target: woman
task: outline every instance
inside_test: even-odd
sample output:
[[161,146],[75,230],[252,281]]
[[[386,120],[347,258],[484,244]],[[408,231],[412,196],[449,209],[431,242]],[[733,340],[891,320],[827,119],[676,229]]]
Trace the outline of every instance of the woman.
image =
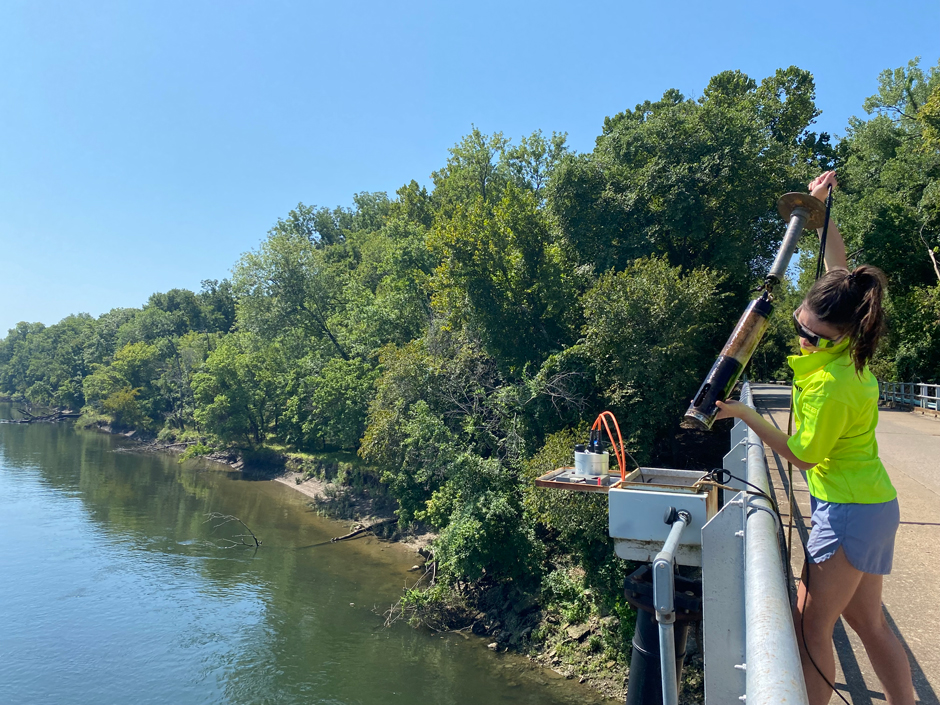
[[[860,637],[891,705],[914,705],[914,695],[910,667],[905,652],[884,618],[881,600],[883,575],[890,573],[899,513],[895,490],[879,457],[875,433],[878,416],[878,384],[867,367],[884,329],[883,297],[885,276],[875,267],[861,266],[850,272],[847,267],[844,243],[836,225],[830,221],[825,259],[827,273],[816,282],[794,314],[794,325],[800,338],[800,354],[787,359],[794,372],[794,436],[788,436],[746,405],[731,400],[720,404],[719,418],[740,417],[771,448],[806,473],[812,502],[812,528],[794,616],[810,705],[829,703],[832,690],[820,673],[832,684],[835,678],[832,637],[835,624],[840,614]],[[829,185],[837,187],[835,172],[826,172],[808,186],[813,195],[823,201]]]

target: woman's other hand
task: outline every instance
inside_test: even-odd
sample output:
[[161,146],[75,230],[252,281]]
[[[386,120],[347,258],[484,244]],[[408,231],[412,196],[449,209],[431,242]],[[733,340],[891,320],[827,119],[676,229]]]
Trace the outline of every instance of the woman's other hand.
[[742,418],[749,408],[748,406],[738,401],[730,400],[725,401],[717,401],[716,404],[719,409],[716,420],[728,418]]
[[[848,269],[844,242],[835,221],[829,219],[828,236],[824,257],[827,272],[836,269]],[[831,184],[833,191],[839,187],[835,171],[828,171],[815,178],[808,186],[811,194],[822,202],[826,201],[828,193],[828,188]],[[821,237],[823,228],[818,228],[817,232]]]

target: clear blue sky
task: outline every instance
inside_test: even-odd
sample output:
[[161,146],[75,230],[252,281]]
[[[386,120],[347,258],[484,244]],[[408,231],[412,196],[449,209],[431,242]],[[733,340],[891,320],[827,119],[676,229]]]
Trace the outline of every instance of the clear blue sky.
[[487,132],[501,131],[515,139],[536,129],[566,131],[573,149],[590,151],[605,117],[674,88],[697,97],[715,72],[738,68],[758,80],[791,63],[811,71],[816,79],[820,129],[842,135],[848,119],[876,89],[878,73],[921,54],[925,68],[940,59],[940,1],[800,3],[630,2],[397,2],[81,1],[3,0],[0,11],[0,334],[20,320],[52,323],[75,311],[97,315],[117,306],[140,306],[152,292],[178,287],[198,289],[200,279],[225,277],[241,253],[257,246],[271,225],[299,202],[326,206],[349,205],[355,191],[393,191],[413,178],[422,183],[446,161],[447,150],[475,125]]

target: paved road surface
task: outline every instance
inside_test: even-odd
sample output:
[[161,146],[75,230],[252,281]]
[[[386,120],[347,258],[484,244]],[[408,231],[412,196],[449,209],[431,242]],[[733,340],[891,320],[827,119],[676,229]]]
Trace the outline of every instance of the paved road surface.
[[[887,618],[900,634],[910,656],[918,702],[939,705],[940,683],[940,418],[882,409],[877,432],[880,455],[899,494],[901,525],[897,536],[893,572],[885,578],[883,599]],[[835,634],[838,664],[837,687],[854,705],[871,705],[886,701],[881,686],[856,635],[841,619]],[[756,405],[763,415],[786,431],[789,406],[789,388],[771,385],[753,385]],[[806,540],[809,526],[809,495],[804,475],[794,468],[794,497],[798,506],[793,519]],[[768,464],[781,510],[786,507],[787,465],[768,449]],[[793,570],[798,576],[802,568],[802,550],[796,541],[798,530],[794,528]],[[841,702],[834,695],[831,702]]]

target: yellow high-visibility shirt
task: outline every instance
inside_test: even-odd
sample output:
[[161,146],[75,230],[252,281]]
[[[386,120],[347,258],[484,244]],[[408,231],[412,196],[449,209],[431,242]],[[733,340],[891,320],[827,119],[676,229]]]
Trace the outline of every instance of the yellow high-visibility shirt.
[[794,372],[794,435],[788,440],[788,448],[802,461],[816,465],[806,472],[811,495],[818,499],[829,502],[871,504],[891,501],[898,495],[879,457],[875,430],[878,419],[878,382],[867,367],[858,375],[848,350],[849,343],[848,339],[832,348],[788,357],[788,362]]

